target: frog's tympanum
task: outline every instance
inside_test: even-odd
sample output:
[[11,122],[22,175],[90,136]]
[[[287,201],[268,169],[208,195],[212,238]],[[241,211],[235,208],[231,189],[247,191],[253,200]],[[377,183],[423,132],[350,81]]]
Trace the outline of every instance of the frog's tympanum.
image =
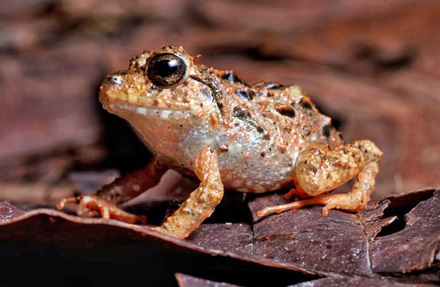
[[[128,175],[103,188],[96,196],[86,196],[64,199],[57,206],[61,209],[65,203],[77,203],[79,216],[92,216],[98,214],[105,218],[111,218],[132,223],[145,221],[145,217],[129,214],[116,206],[129,200],[155,185],[168,168],[195,175],[200,180],[200,184],[173,215],[169,216],[156,230],[174,237],[185,238],[210,216],[223,197],[224,188],[249,193],[263,193],[290,186],[294,187],[286,195],[286,200],[294,196],[296,201],[277,206],[268,207],[258,212],[258,216],[311,205],[324,205],[322,214],[326,215],[334,208],[354,212],[362,210],[366,205],[374,188],[379,163],[382,153],[375,144],[367,140],[360,140],[345,144],[339,132],[332,126],[330,118],[321,113],[297,85],[285,86],[272,82],[249,85],[239,79],[234,72],[217,70],[196,64],[197,57],[189,56],[182,47],[166,46],[154,52],[145,52],[133,58],[127,70],[117,72],[106,77],[100,88],[99,99],[105,109],[129,122],[154,152],[155,157],[144,169]],[[329,192],[356,177],[351,191],[346,194],[329,194]]]

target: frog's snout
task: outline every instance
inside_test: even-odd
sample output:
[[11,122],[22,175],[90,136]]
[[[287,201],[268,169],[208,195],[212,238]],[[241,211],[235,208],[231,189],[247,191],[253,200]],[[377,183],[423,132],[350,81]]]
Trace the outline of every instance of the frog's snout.
[[123,82],[122,77],[121,77],[117,75],[110,75],[105,78],[100,87],[99,94],[99,98],[100,102],[104,104],[105,103],[110,101],[114,99],[114,94],[115,93],[111,92],[115,90],[115,87],[120,87]]
[[99,93],[99,98],[101,102],[104,102],[113,101],[120,97],[121,90],[123,87],[124,82],[124,78],[122,75],[116,74],[112,74],[114,75],[109,75],[106,77],[101,85]]

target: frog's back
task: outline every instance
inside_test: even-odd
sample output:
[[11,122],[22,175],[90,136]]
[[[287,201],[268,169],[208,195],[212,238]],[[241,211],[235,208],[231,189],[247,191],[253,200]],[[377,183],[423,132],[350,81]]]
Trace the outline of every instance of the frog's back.
[[[303,93],[297,85],[285,86],[273,82],[267,83],[260,83],[250,86],[239,79],[233,72],[227,71],[226,72],[214,70],[222,79],[219,84],[223,93],[220,103],[223,121],[221,143],[228,150],[219,157],[225,183],[228,187],[244,191],[259,192],[276,189],[286,185],[291,184],[294,164],[299,153],[313,141],[326,142],[333,146],[343,144],[339,133],[332,127],[330,118],[321,114],[313,103]],[[236,175],[236,170],[242,170],[241,175]],[[249,182],[244,187],[243,181]],[[258,190],[254,190],[256,186]]]
[[249,85],[239,79],[235,73],[230,71],[216,71],[222,76],[224,87],[221,89],[227,93],[227,99],[222,104],[223,115],[227,127],[229,121],[234,118],[240,118],[248,127],[253,127],[261,134],[263,139],[274,135],[275,140],[282,141],[287,143],[293,137],[298,139],[296,145],[299,146],[312,142],[326,142],[334,147],[343,143],[341,133],[336,130],[332,125],[331,118],[320,113],[320,112],[310,98],[305,95],[299,86],[295,85],[284,86],[276,82],[266,82]]

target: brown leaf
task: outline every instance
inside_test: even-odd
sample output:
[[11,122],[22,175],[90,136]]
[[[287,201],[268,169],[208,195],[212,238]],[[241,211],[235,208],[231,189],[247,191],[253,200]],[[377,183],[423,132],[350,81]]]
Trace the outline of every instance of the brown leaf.
[[[90,247],[105,244],[120,244],[127,241],[148,246],[152,244],[152,239],[170,243],[189,252],[188,254],[203,253],[230,258],[235,262],[240,260],[259,265],[291,270],[311,275],[330,276],[337,274],[347,276],[340,282],[358,282],[358,275],[377,278],[373,282],[394,282],[392,277],[379,278],[377,274],[383,272],[401,274],[424,270],[433,264],[440,240],[440,217],[439,212],[440,190],[425,190],[410,194],[392,197],[371,205],[358,215],[334,210],[326,217],[321,216],[321,207],[305,208],[274,215],[248,223],[224,223],[204,224],[185,240],[175,239],[153,231],[147,226],[132,225],[116,221],[96,218],[83,218],[48,209],[37,209],[25,213],[7,203],[2,202],[3,217],[12,214],[11,218],[0,223],[0,239],[4,241],[29,242],[44,244],[55,244],[67,247]],[[279,203],[284,200],[279,193],[255,198],[248,204],[253,213],[267,204]],[[393,228],[394,221],[404,216],[407,226],[396,232],[384,229]],[[426,280],[438,282],[434,275],[415,277],[410,280]]]
[[[385,286],[394,287],[427,286],[437,286],[433,284],[419,283],[403,283],[396,280],[378,277],[373,278],[356,276],[351,277],[345,276],[340,276],[338,277],[333,277],[325,278],[292,285],[287,286],[290,287],[322,287],[355,286],[361,286],[380,287]],[[218,287],[230,287],[239,286],[221,282],[216,282],[178,273],[175,275],[179,285],[179,287]]]
[[395,287],[404,287],[419,286],[421,287],[436,286],[435,284],[419,283],[410,282],[406,283],[398,280],[380,277],[374,277],[372,278],[356,276],[351,277],[345,276],[340,277],[332,278],[325,278],[289,286],[287,287],[327,287],[350,286],[359,286],[380,287],[384,286]]
[[234,285],[226,283],[221,283],[202,279],[187,275],[179,273],[175,275],[179,285],[179,287],[238,287],[238,285]]
[[[277,215],[273,215],[254,223],[255,251],[258,256],[290,265],[299,266],[308,270],[313,270],[364,275],[372,275],[369,265],[367,240],[362,223],[357,215],[333,210],[326,218],[321,215],[322,206],[284,212]],[[279,195],[272,195],[259,197],[249,204],[254,215],[261,207],[273,205],[274,200],[270,197],[282,197]]]
[[4,201],[0,201],[0,222],[10,220],[23,215],[24,213],[25,215],[25,211],[22,210],[13,205],[8,202]]
[[[436,190],[431,198],[420,202],[408,213],[404,215],[405,227],[397,232],[381,237],[377,237],[372,243],[370,248],[371,256],[372,270],[376,272],[395,272],[407,273],[417,270],[422,270],[427,268],[433,263],[440,239],[440,190]],[[404,198],[408,199],[408,196],[403,196],[396,200]],[[407,203],[415,203],[412,201],[407,201]]]

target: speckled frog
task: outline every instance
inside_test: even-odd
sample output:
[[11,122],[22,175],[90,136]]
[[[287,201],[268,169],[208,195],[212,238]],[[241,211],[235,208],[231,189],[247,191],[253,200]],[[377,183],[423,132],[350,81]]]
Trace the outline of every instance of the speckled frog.
[[[326,215],[333,208],[354,212],[362,210],[366,205],[374,188],[379,163],[382,153],[375,144],[365,139],[345,145],[340,134],[332,127],[330,118],[320,113],[312,102],[297,85],[285,86],[272,82],[249,85],[240,80],[233,71],[222,71],[196,64],[197,57],[190,56],[183,48],[168,45],[154,52],[145,52],[133,58],[127,70],[107,76],[100,89],[100,101],[106,110],[127,120],[155,153],[155,157],[144,169],[128,175],[106,186],[95,196],[83,196],[65,199],[58,203],[58,208],[62,208],[65,203],[78,203],[77,213],[81,216],[92,216],[98,214],[105,218],[112,218],[132,223],[145,221],[144,217],[127,213],[116,206],[143,192],[157,183],[163,173],[169,168],[193,174],[200,180],[200,184],[174,214],[168,217],[156,230],[174,237],[185,238],[209,217],[222,199],[225,188],[242,192],[257,193],[272,191],[285,187],[294,187],[286,195],[286,200],[293,196],[297,199],[283,205],[268,207],[258,212],[258,216],[311,205],[325,205],[321,214]],[[329,194],[329,192],[356,177],[351,191],[346,194]]]

